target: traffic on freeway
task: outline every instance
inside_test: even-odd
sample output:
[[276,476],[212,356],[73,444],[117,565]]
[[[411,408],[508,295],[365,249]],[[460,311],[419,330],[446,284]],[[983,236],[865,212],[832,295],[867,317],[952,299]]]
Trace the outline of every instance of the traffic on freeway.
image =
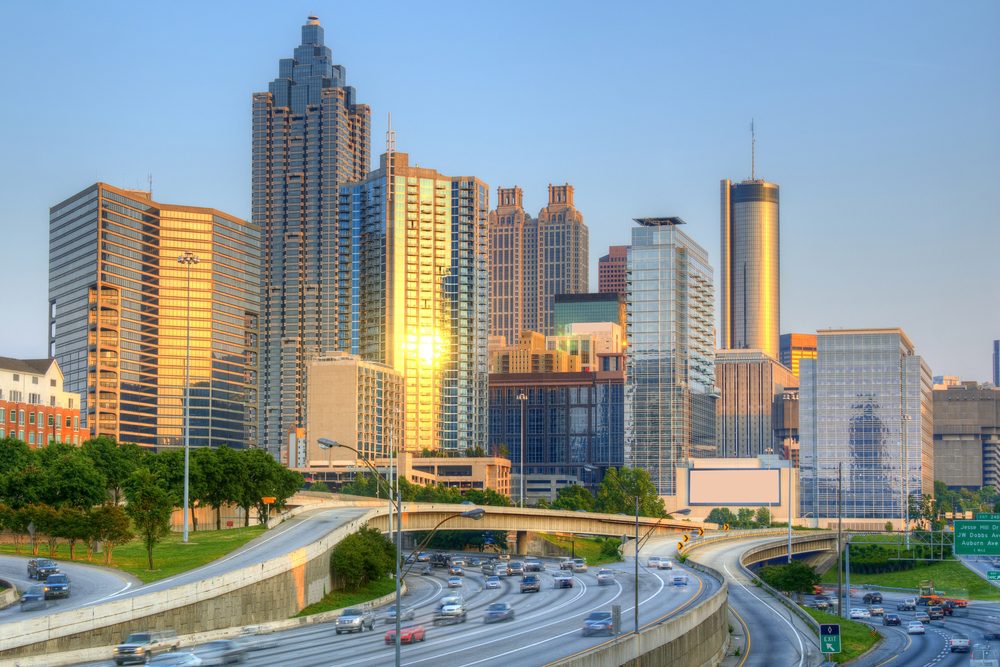
[[[633,630],[634,572],[627,562],[599,568],[560,568],[557,560],[535,559],[542,570],[504,576],[495,574],[500,564],[487,562],[476,567],[465,564],[460,585],[448,588],[449,568],[435,568],[420,562],[407,577],[408,593],[403,597],[401,609],[404,664],[433,667],[485,665],[541,665],[597,645],[611,638],[607,628],[584,628],[590,614],[612,611],[612,605],[620,605],[622,634]],[[299,667],[336,664],[343,667],[389,664],[393,661],[394,606],[387,605],[373,611],[371,619],[361,610],[353,610],[342,625],[334,621],[263,635],[248,633],[249,646],[230,658],[251,665]],[[641,627],[681,613],[719,588],[720,582],[679,565],[663,570],[640,565],[639,579],[639,622]],[[521,592],[522,577],[538,577],[538,592]],[[486,579],[497,576],[499,587],[487,588]],[[87,665],[116,665],[110,654],[108,660]],[[180,646],[180,652],[205,650],[197,647]],[[568,576],[573,585],[557,587]],[[512,565],[524,564],[514,556]],[[598,583],[598,575],[603,573],[604,583]]]

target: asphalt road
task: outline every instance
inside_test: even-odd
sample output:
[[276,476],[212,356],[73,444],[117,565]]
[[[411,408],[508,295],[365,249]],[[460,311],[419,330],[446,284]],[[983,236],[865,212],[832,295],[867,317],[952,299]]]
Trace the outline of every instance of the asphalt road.
[[[582,620],[592,611],[610,611],[613,604],[621,605],[623,631],[628,632],[632,627],[634,591],[632,571],[628,564],[615,564],[616,582],[602,587],[596,584],[597,567],[576,575],[576,583],[573,589],[554,589],[552,576],[557,570],[553,562],[547,560],[540,593],[520,594],[520,577],[501,578],[502,588],[493,590],[484,589],[484,577],[473,569],[466,572],[462,589],[446,589],[446,571],[437,569],[431,577],[412,574],[407,578],[410,589],[402,604],[416,610],[416,622],[426,627],[426,642],[402,647],[403,664],[434,667],[465,666],[538,666],[607,641],[608,637],[582,637]],[[385,631],[392,626],[385,624],[379,609],[377,631],[337,636],[332,622],[276,633],[278,646],[249,653],[246,665],[296,667],[335,665],[339,667],[392,664],[394,648],[384,642]],[[640,626],[680,613],[719,588],[719,582],[687,570],[688,586],[671,585],[672,571],[652,571],[640,567],[639,590]],[[466,601],[468,620],[463,624],[433,626],[432,614],[441,596],[460,591]],[[488,603],[507,600],[515,607],[515,620],[492,624],[483,624],[483,613]],[[111,660],[93,665],[113,665]]]
[[[57,561],[60,569],[69,576],[71,584],[71,595],[67,598],[48,601],[47,607],[21,611],[19,605],[16,604],[0,611],[0,633],[3,633],[2,624],[41,616],[87,606],[116,594],[120,594],[140,586],[141,582],[137,579],[120,571],[78,563]],[[26,568],[30,556],[0,556],[0,577],[12,583],[22,592],[31,585],[41,583],[27,577]]]

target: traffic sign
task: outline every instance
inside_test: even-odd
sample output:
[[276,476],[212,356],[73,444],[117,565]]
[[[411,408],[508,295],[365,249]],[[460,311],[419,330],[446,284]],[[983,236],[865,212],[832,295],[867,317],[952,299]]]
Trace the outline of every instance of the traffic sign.
[[1000,513],[983,513],[979,512],[974,514],[974,518],[977,520],[1000,521]]
[[821,624],[821,649],[823,653],[841,653],[841,637],[839,624]]
[[982,520],[958,520],[954,522],[955,535],[954,554],[959,555],[975,555],[1000,556],[1000,521]]
[[987,572],[988,580],[993,581],[1000,581],[1000,571],[995,571],[991,570]]

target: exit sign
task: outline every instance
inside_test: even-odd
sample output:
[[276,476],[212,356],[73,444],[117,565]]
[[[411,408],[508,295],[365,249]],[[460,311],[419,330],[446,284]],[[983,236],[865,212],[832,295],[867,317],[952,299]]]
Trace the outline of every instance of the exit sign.
[[841,652],[841,636],[839,624],[822,624],[820,628],[821,632],[820,640],[822,652],[826,654]]
[[987,573],[988,580],[993,581],[1000,581],[1000,571],[989,570]]

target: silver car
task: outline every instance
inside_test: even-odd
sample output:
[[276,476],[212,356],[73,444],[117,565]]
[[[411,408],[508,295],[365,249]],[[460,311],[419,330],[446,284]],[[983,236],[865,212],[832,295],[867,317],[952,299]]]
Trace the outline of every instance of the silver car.
[[[396,609],[395,605],[392,605],[387,608],[384,618],[385,624],[395,623],[396,619]],[[413,620],[415,617],[415,610],[405,607],[401,607],[401,612],[399,616],[401,621]]]
[[610,585],[615,582],[614,573],[612,570],[606,569],[600,569],[597,575],[597,581],[599,585]]
[[375,622],[375,617],[373,612],[358,608],[349,608],[343,612],[336,622],[336,634],[358,632],[362,632],[366,629],[370,630],[374,630]]

